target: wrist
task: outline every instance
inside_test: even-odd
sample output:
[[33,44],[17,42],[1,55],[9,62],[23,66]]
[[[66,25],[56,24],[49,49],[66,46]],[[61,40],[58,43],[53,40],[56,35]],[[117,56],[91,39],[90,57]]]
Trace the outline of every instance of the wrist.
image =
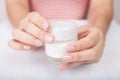
[[95,27],[99,29],[103,34],[105,37],[106,35],[109,27],[110,26],[104,23],[90,23],[91,27]]
[[[88,27],[92,28],[96,28],[101,32],[105,39],[107,33],[107,29],[105,29],[104,30],[103,25],[94,24],[90,24],[90,26]],[[105,24],[104,27],[106,27]]]

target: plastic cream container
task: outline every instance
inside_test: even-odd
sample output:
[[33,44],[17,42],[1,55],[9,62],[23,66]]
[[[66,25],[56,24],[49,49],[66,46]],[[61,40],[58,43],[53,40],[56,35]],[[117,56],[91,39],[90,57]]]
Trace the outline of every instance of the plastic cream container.
[[48,58],[48,60],[55,62],[59,62],[61,61],[63,57],[66,52],[66,46],[71,43],[77,40],[78,33],[78,29],[77,25],[74,21],[70,20],[51,20],[49,21],[50,25],[50,29],[49,32],[53,34],[54,38],[54,39],[53,43],[45,43],[45,51]]

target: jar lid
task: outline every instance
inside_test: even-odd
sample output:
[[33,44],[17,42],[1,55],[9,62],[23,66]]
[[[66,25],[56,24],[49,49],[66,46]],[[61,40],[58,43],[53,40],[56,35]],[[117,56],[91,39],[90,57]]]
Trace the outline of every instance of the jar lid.
[[74,21],[64,20],[52,20],[48,21],[50,22],[50,33],[52,33],[54,37],[54,41],[65,41],[70,40],[77,39],[78,32],[78,28],[76,23]]

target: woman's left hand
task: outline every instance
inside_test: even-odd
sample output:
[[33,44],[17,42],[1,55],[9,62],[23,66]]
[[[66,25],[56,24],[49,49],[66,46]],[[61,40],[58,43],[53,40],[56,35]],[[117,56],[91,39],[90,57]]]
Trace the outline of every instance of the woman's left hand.
[[88,25],[89,26],[81,27],[79,29],[78,41],[77,41],[73,43],[68,45],[66,49],[67,51],[64,56],[62,62],[59,67],[62,70],[66,68],[74,67],[79,65],[81,64],[85,64],[97,62],[100,58],[102,54],[104,47],[105,38],[105,34],[103,34],[102,30],[96,27],[91,27]]

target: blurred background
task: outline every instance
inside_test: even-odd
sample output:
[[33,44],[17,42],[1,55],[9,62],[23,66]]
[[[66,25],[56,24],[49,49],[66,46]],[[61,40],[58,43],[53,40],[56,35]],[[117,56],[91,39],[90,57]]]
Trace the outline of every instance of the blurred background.
[[118,22],[120,25],[120,0],[114,0],[114,20]]
[[[120,24],[120,0],[114,0],[114,20]],[[3,21],[7,19],[6,8],[5,4],[5,0],[0,0],[0,21]],[[17,12],[16,13],[17,15]]]

